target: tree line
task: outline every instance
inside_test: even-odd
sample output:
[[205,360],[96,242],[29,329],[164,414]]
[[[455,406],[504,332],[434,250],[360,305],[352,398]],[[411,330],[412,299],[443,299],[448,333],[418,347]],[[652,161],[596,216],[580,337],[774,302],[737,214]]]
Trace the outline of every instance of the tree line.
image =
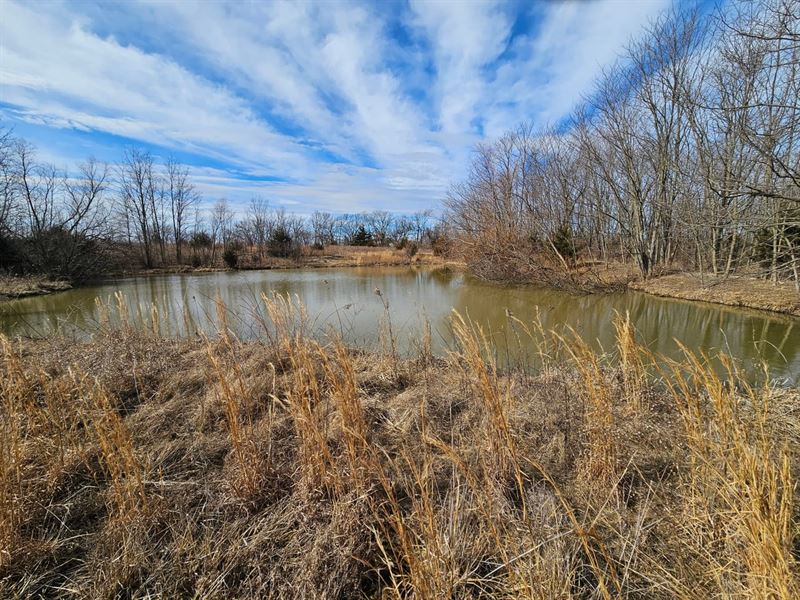
[[222,198],[209,207],[193,183],[187,167],[171,157],[159,162],[149,151],[134,147],[126,149],[120,162],[110,165],[90,158],[68,173],[37,159],[35,146],[7,130],[0,132],[0,270],[81,279],[136,265],[147,268],[186,264],[195,266],[225,264],[236,266],[242,256],[249,256],[254,267],[267,257],[293,257],[309,246],[320,248],[338,243],[366,246],[400,246],[428,242],[436,235],[431,211],[421,211],[407,217],[380,210],[358,214],[335,214],[318,211],[307,217],[291,214],[260,197],[253,197],[243,214],[237,214],[228,201]]
[[447,218],[468,261],[478,273],[499,278],[537,278],[558,270],[567,271],[577,263],[620,261],[634,262],[643,278],[668,265],[724,276],[737,272],[756,273],[774,280],[789,278],[800,287],[800,127],[800,3],[788,0],[761,0],[729,3],[726,10],[705,15],[673,9],[651,23],[645,34],[630,44],[615,66],[607,70],[568,121],[557,127],[537,128],[527,124],[477,148],[467,179],[452,187],[446,201]]

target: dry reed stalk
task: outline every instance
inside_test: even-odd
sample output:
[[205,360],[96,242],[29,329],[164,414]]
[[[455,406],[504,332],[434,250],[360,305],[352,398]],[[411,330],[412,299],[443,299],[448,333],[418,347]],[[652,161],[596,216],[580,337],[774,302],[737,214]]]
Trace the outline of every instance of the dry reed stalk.
[[110,298],[106,303],[99,297],[95,297],[95,304],[98,315],[98,321],[101,331],[109,331],[111,327],[110,310]]
[[120,321],[124,328],[129,325],[130,321],[129,314],[130,316],[129,307],[127,301],[124,295],[121,291],[117,291],[114,295],[117,303],[117,306],[120,317]]
[[152,302],[150,313],[150,328],[153,336],[157,337],[161,337],[161,320],[159,312],[156,304]]
[[[263,488],[265,472],[269,465],[265,464],[258,451],[252,419],[252,400],[250,392],[247,388],[240,364],[235,360],[224,361],[219,358],[211,343],[206,342],[207,355],[212,369],[210,373],[210,384],[218,402],[222,406],[231,443],[231,449],[234,459],[233,473],[230,480],[231,488],[238,497],[246,501],[255,501],[259,496]],[[229,337],[221,331],[222,343],[230,356],[235,351]]]
[[265,308],[269,322],[262,318],[258,318],[264,332],[271,344],[281,353],[287,357],[291,356],[296,346],[309,338],[308,330],[309,324],[305,307],[297,296],[275,294],[269,295],[262,293],[261,298]]
[[[702,580],[708,586],[721,592],[738,588],[750,598],[786,600],[800,596],[796,562],[792,553],[796,532],[792,530],[794,484],[792,480],[788,447],[773,436],[769,422],[770,404],[773,393],[768,382],[758,392],[741,378],[729,356],[720,356],[727,378],[721,378],[705,356],[699,356],[682,346],[686,362],[672,364],[673,377],[668,382],[682,420],[690,457],[683,502],[688,515],[684,522],[685,532],[695,544]],[[707,548],[718,548],[714,553],[707,552]]]
[[600,357],[574,331],[570,341],[560,337],[563,347],[571,357],[580,375],[587,406],[585,413],[586,449],[578,473],[584,489],[590,497],[605,497],[614,488],[618,481],[616,432],[613,411],[613,389],[603,369]]
[[367,437],[368,427],[360,399],[353,362],[344,344],[339,339],[330,352],[318,346],[319,357],[324,369],[329,387],[330,396],[341,420],[342,436],[346,452],[350,485],[360,493],[364,492],[367,488],[376,465]]
[[299,460],[303,481],[307,490],[323,490],[327,493],[338,493],[342,488],[342,481],[336,470],[335,460],[327,441],[326,404],[321,381],[317,371],[318,358],[325,353],[319,344],[309,339],[307,332],[308,321],[304,305],[290,296],[261,294],[272,326],[263,321],[262,326],[273,344],[290,367],[291,385],[286,395],[287,404],[299,443]]
[[132,439],[127,427],[112,403],[108,393],[97,381],[89,382],[84,378],[77,377],[76,381],[80,382],[80,393],[88,399],[91,412],[84,416],[86,428],[92,432],[100,450],[103,465],[107,472],[111,481],[112,499],[116,509],[115,514],[119,519],[127,520],[146,512],[148,505],[144,482],[145,469],[137,456]]
[[375,288],[374,293],[378,296],[382,303],[384,308],[384,314],[380,324],[380,345],[383,350],[383,355],[389,359],[391,368],[392,376],[396,382],[399,376],[397,346],[392,321],[389,302],[383,293],[379,288]]
[[510,379],[501,384],[490,342],[481,328],[473,323],[465,320],[457,311],[453,311],[452,321],[453,329],[461,349],[460,355],[468,370],[479,402],[481,402],[485,411],[486,437],[490,446],[487,462],[500,482],[510,475],[515,482],[524,515],[526,511],[525,502],[525,476],[521,468],[516,442],[511,430],[510,415],[512,401]]
[[624,318],[616,316],[613,323],[616,334],[617,351],[618,351],[626,405],[632,415],[640,414],[642,408],[643,396],[646,385],[646,374],[639,344],[636,342],[635,329],[631,323],[630,315],[627,311]]
[[228,312],[227,307],[218,292],[214,300],[215,310],[217,319],[216,326],[217,332],[221,339],[228,342],[231,333],[228,321]]
[[[4,550],[0,552],[0,566],[11,558],[12,551],[18,540],[16,532],[27,517],[25,486],[42,477],[47,490],[56,484],[67,463],[67,457],[71,452],[82,448],[83,410],[81,392],[72,377],[53,377],[41,369],[25,370],[20,356],[5,337],[0,336],[0,539]],[[29,467],[34,463],[38,466],[34,477]]]
[[403,473],[404,483],[401,487],[409,492],[408,505],[401,503],[394,492],[397,482],[382,481],[387,497],[376,512],[375,538],[388,574],[390,597],[400,599],[412,597],[427,600],[459,597],[470,583],[481,584],[477,563],[462,565],[458,555],[466,549],[461,543],[478,532],[467,529],[468,516],[472,509],[461,486],[455,484],[442,507],[433,470],[431,454],[426,453],[419,463],[406,453],[393,460],[395,473]]
[[26,432],[24,417],[31,405],[29,395],[32,388],[31,383],[25,374],[18,357],[7,338],[0,336],[0,350],[2,350],[2,367],[0,371],[0,431],[0,568],[12,560],[18,541],[18,529],[24,518],[21,500],[23,496],[23,476],[22,467]]
[[[501,389],[490,342],[482,330],[456,313],[453,320],[455,333],[462,349],[462,356],[473,378],[477,399],[481,402],[487,416],[487,429],[486,436],[490,442],[490,457],[482,456],[481,461],[490,461],[500,459],[501,469],[511,469],[522,507],[521,522],[526,523],[529,517],[526,501],[525,482],[527,478],[521,466],[522,460],[519,456],[509,423],[509,415],[511,404],[510,384],[506,383]],[[599,591],[603,598],[612,598],[612,590],[620,591],[619,585],[611,559],[604,545],[578,519],[559,487],[539,462],[526,457],[524,461],[535,469],[549,483],[568,515],[598,582]],[[535,586],[531,587],[524,574],[511,570],[509,574],[516,596],[536,597]],[[497,520],[497,516],[488,505],[491,499],[487,498],[482,510],[485,522]],[[512,560],[502,542],[498,542],[504,564]],[[500,527],[494,530],[498,541],[506,538]],[[468,468],[463,461],[457,460],[463,472],[467,472]],[[596,453],[601,442],[598,438],[593,438]],[[482,486],[484,493],[491,488],[491,483]],[[609,574],[601,562],[601,557],[608,566]],[[603,456],[607,456],[608,448],[602,448]]]

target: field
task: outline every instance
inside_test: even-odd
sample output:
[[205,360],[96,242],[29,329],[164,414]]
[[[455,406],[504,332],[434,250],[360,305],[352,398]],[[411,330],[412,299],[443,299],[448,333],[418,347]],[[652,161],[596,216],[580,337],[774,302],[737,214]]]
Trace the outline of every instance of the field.
[[[377,598],[796,598],[799,591],[797,478],[800,429],[800,392],[741,382],[730,362],[728,377],[717,377],[702,358],[688,352],[684,361],[654,368],[626,318],[617,319],[618,344],[612,355],[597,356],[576,338],[562,339],[527,323],[519,326],[538,342],[544,367],[534,373],[520,367],[501,372],[479,327],[453,314],[458,350],[445,358],[430,355],[429,333],[421,332],[418,352],[410,357],[397,356],[387,309],[382,346],[369,352],[308,338],[303,308],[281,297],[266,298],[262,340],[243,343],[222,331],[213,339],[173,340],[137,332],[123,324],[81,344],[58,338],[35,341],[2,339],[0,350],[0,597]],[[126,317],[125,305],[105,308]]]

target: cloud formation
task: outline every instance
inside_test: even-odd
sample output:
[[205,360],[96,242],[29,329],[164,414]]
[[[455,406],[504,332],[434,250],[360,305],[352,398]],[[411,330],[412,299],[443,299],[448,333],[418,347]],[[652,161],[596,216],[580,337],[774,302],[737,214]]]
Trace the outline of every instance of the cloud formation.
[[89,153],[113,161],[127,144],[145,144],[157,154],[175,153],[192,168],[199,187],[210,199],[225,196],[244,203],[255,192],[304,213],[319,209],[340,212],[378,208],[407,212],[438,204],[450,181],[462,177],[471,148],[485,136],[494,136],[524,120],[544,125],[566,116],[602,69],[613,61],[629,38],[668,5],[670,0],[529,3],[444,1],[307,3],[138,2],[125,5],[38,3],[4,0],[0,28],[0,123],[35,141],[47,155],[74,162]]

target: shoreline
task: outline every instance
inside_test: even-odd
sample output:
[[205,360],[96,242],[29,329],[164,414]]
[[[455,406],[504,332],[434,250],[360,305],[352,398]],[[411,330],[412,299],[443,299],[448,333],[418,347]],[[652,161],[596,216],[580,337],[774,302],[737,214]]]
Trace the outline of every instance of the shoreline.
[[706,275],[702,280],[698,274],[688,273],[674,273],[647,280],[639,280],[628,283],[628,289],[659,297],[722,305],[735,308],[756,310],[786,315],[800,318],[800,296],[791,282],[780,282],[776,285],[768,281],[742,276],[725,279]]
[[367,254],[368,260],[319,260],[314,258],[310,260],[304,259],[297,261],[289,259],[274,259],[275,262],[268,264],[239,266],[235,268],[223,267],[193,267],[185,265],[130,271],[120,271],[109,273],[99,280],[106,280],[133,277],[178,274],[193,274],[227,272],[265,271],[276,270],[305,269],[321,269],[371,267],[399,267],[403,266],[414,267],[420,266],[425,267],[453,267],[459,264],[432,255],[421,258],[416,257],[409,259],[388,260],[374,259]]
[[[595,287],[587,294],[599,294],[621,290],[630,290],[662,298],[682,300],[780,314],[792,317],[800,317],[800,295],[791,282],[772,282],[745,276],[736,276],[725,279],[716,276],[685,272],[657,276],[647,280],[624,278],[608,280],[605,287]],[[421,252],[413,257],[402,256],[398,251],[376,251],[372,250],[349,255],[328,255],[305,257],[301,260],[273,259],[270,264],[246,265],[237,268],[219,267],[192,267],[188,265],[175,265],[169,267],[109,273],[95,281],[105,281],[135,277],[144,277],[177,274],[195,274],[224,272],[301,269],[323,269],[369,267],[436,267],[469,270],[465,263],[436,256],[431,252]],[[6,276],[0,276],[0,303],[18,299],[52,294],[73,289],[73,285],[66,281],[51,280],[40,276]],[[533,282],[496,282],[501,284],[524,285],[538,285]],[[556,285],[542,283],[546,288],[559,289]],[[581,278],[590,279],[589,274],[581,274]]]
[[48,295],[73,288],[72,284],[66,281],[48,279],[42,276],[22,276],[0,275],[0,302],[13,300],[30,297]]

